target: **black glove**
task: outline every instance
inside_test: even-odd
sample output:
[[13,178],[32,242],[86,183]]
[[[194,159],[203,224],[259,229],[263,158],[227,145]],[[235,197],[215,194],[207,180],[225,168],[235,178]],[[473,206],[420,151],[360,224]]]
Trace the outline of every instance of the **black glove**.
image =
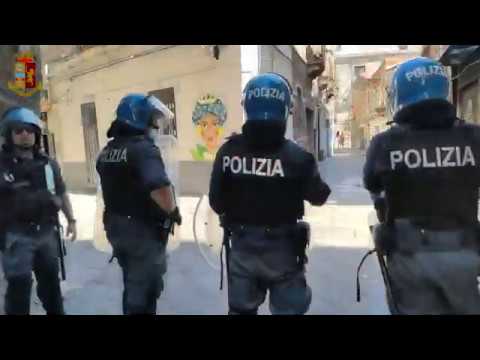
[[381,197],[382,198],[377,198],[374,202],[374,207],[376,211],[377,217],[380,223],[384,223],[386,218],[386,203],[385,198]]
[[175,223],[179,225],[183,224],[182,223],[182,218],[178,207],[176,207],[173,212],[169,214],[170,219]]
[[296,225],[295,231],[296,233],[295,246],[296,244],[296,255],[298,256],[300,263],[298,264],[302,267],[308,263],[308,258],[306,253],[310,242],[310,224],[303,221],[299,221]]

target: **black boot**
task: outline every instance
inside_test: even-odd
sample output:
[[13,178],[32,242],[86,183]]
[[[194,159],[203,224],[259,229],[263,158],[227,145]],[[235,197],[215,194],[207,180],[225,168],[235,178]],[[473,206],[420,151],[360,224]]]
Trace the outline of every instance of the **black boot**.
[[8,280],[7,290],[5,297],[5,311],[6,315],[30,315],[30,298],[31,294],[32,280],[31,276],[24,276],[22,277],[15,277]]

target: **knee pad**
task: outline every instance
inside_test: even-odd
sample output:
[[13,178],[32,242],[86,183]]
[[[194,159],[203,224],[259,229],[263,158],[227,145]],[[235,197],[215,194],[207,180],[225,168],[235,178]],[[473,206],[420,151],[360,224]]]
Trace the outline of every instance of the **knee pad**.
[[125,315],[155,315],[156,309],[156,303],[157,297],[152,293],[137,293],[132,295],[130,291],[124,298],[123,305],[123,311]]
[[303,315],[308,312],[311,304],[312,298],[312,291],[310,287],[305,283],[305,287],[303,293],[291,294],[284,303],[276,301],[274,304],[270,298],[270,310],[273,315]]
[[150,309],[147,308],[151,307],[146,304],[147,305],[142,305],[134,304],[136,305],[130,304],[126,304],[126,306],[124,310],[125,315],[156,315],[151,313]]
[[231,307],[229,309],[228,315],[248,315],[252,316],[253,315],[257,315],[258,311],[258,309],[249,310],[243,309],[238,309]]

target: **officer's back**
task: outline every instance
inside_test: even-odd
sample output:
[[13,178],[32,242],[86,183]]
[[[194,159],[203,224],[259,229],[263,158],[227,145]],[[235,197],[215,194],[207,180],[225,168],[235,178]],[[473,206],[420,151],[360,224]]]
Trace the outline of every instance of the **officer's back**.
[[[228,221],[241,224],[274,226],[285,224],[293,224],[304,215],[304,199],[315,205],[322,205],[330,193],[329,187],[321,180],[314,156],[289,140],[285,139],[287,109],[281,99],[286,94],[265,87],[246,90],[244,104],[248,119],[242,130],[242,134],[232,136],[218,151],[215,162],[210,185],[210,205],[219,214],[227,214]],[[276,107],[276,103],[268,100],[278,95],[280,105]],[[265,103],[261,104],[264,96]]]
[[[374,185],[375,180],[383,182],[391,206],[389,216],[391,218],[409,217],[419,219],[430,219],[438,226],[452,227],[475,224],[477,220],[477,209],[478,189],[480,185],[480,171],[478,165],[480,158],[480,127],[469,124],[453,126],[453,117],[441,126],[425,128],[406,126],[395,127],[375,139],[370,152],[378,151],[382,146],[389,155],[379,166],[379,177],[366,177],[366,181]],[[453,109],[448,109],[449,104],[434,104],[430,106],[433,115],[439,116],[439,111],[452,115]]]
[[[386,215],[380,217],[381,223],[374,232],[376,250],[381,256],[386,255],[387,260],[382,266],[386,284],[389,306],[393,314],[478,314],[480,310],[480,299],[477,280],[479,265],[479,251],[477,218],[478,192],[480,181],[478,162],[480,158],[480,129],[476,126],[466,124],[456,118],[456,108],[449,103],[449,78],[441,64],[429,58],[419,57],[400,64],[394,74],[389,92],[393,121],[396,125],[373,139],[368,151],[364,172],[365,187],[376,197],[376,205],[381,205],[378,195],[384,191]],[[378,213],[382,214],[382,207],[376,206]]]
[[223,217],[224,243],[226,251],[229,300],[229,314],[255,315],[264,301],[268,289],[271,314],[306,314],[311,302],[311,290],[305,279],[306,249],[309,242],[309,232],[307,223],[297,221],[304,216],[304,199],[315,205],[323,205],[330,194],[330,189],[321,179],[315,159],[312,155],[285,138],[286,126],[292,103],[292,93],[288,81],[278,74],[260,74],[250,80],[245,87],[243,104],[247,121],[242,129],[242,134],[233,136],[219,149],[215,161],[210,186],[210,204],[214,211]]
[[[232,137],[219,151],[218,156],[222,159],[220,171],[225,175],[225,185],[228,189],[223,194],[223,200],[226,205],[223,211],[228,214],[230,221],[238,223],[256,225],[267,225],[294,224],[304,213],[304,199],[310,200],[315,203],[322,203],[322,198],[319,193],[315,194],[306,192],[313,170],[316,165],[314,157],[291,141],[279,138],[278,143],[263,147],[259,144],[251,141],[251,136],[259,136],[255,134],[250,134],[247,126],[246,133]],[[276,136],[271,134],[264,134],[262,141]],[[254,130],[259,132],[259,125]],[[211,197],[216,197],[214,192]]]
[[366,188],[372,192],[379,192],[385,190],[389,206],[388,218],[392,220],[396,218],[411,218],[421,223],[437,228],[449,228],[475,224],[477,220],[478,190],[480,183],[480,173],[478,165],[480,158],[480,127],[470,124],[457,124],[455,114],[455,108],[446,101],[433,100],[409,107],[409,111],[400,113],[396,118],[397,125],[385,132],[378,135],[372,140],[367,157],[364,177]]

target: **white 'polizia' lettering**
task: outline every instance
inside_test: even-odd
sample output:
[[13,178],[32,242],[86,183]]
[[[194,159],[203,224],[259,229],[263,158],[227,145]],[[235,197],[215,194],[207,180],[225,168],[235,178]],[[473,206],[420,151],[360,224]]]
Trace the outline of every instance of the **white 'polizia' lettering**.
[[100,156],[100,161],[103,162],[119,163],[120,162],[127,162],[127,151],[126,147],[121,149],[105,149]]
[[232,173],[237,174],[250,175],[266,177],[285,177],[285,175],[282,163],[280,159],[258,158],[251,158],[235,156],[232,157],[228,156],[223,156],[222,161],[222,168],[224,173],[229,169]]
[[442,162],[442,167],[455,167],[456,165],[456,163],[451,161],[452,156],[455,150],[455,148],[453,147],[442,147],[441,149],[444,153],[445,155]]
[[255,175],[262,176],[267,176],[265,171],[264,169],[266,164],[266,160],[268,159],[258,158],[257,161],[259,162],[259,166],[256,168]]
[[443,66],[435,65],[430,65],[432,66],[424,67],[425,66],[418,67],[410,71],[405,74],[406,79],[410,82],[415,79],[424,79],[430,76],[435,75],[439,75],[448,78],[448,76]]
[[269,99],[271,98],[283,101],[285,101],[285,92],[281,91],[280,90],[275,88],[262,87],[260,88],[256,88],[252,89],[247,92],[247,99],[251,99],[252,97],[257,98],[265,98]]
[[470,146],[466,146],[462,147],[458,146],[449,146],[445,147],[437,147],[433,149],[428,149],[424,148],[420,149],[409,149],[404,151],[398,150],[390,151],[390,161],[391,169],[394,170],[401,164],[411,169],[420,168],[435,168],[440,167],[444,168],[451,167],[457,167],[476,166],[477,162],[474,154]]

